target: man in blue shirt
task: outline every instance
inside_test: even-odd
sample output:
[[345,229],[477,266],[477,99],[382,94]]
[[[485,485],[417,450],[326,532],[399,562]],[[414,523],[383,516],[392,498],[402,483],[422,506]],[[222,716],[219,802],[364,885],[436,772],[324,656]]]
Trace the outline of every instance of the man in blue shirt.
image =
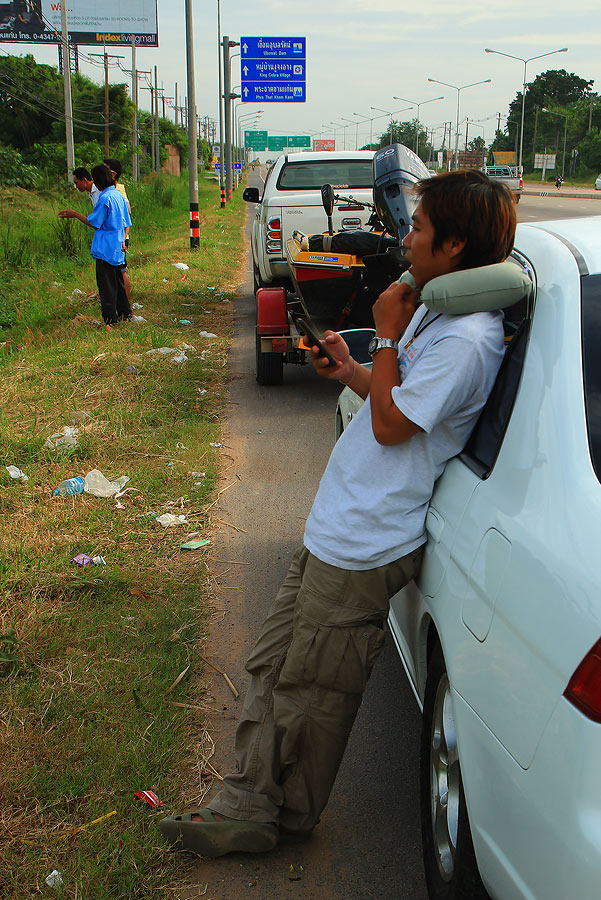
[[62,210],[58,214],[60,218],[76,218],[94,229],[94,235],[91,247],[91,255],[96,261],[96,277],[103,318],[108,327],[132,316],[132,310],[125,290],[121,268],[124,262],[125,240],[125,229],[131,225],[131,221],[126,203],[120,193],[116,191],[111,174],[107,166],[103,164],[92,168],[92,177],[100,193],[92,213],[87,217],[73,209]]

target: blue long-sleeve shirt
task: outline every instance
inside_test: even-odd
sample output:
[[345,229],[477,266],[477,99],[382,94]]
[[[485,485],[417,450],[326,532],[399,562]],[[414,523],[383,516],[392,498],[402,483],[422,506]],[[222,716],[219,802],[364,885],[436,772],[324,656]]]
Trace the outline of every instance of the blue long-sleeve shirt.
[[124,254],[122,247],[125,236],[125,226],[132,226],[126,202],[120,193],[112,185],[103,190],[100,194],[93,210],[87,218],[95,230],[91,248],[92,257],[103,260],[114,266],[122,265],[124,261]]

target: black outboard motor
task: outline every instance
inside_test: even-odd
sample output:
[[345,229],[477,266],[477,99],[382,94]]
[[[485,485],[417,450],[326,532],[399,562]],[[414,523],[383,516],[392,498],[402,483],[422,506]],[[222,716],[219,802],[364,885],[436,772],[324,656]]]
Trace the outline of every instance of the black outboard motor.
[[420,158],[406,146],[396,143],[376,152],[373,163],[374,175],[374,185],[373,192],[376,211],[387,232],[401,240],[410,230],[413,213],[417,204],[417,200],[412,191],[413,186],[420,180],[429,177],[428,169]]

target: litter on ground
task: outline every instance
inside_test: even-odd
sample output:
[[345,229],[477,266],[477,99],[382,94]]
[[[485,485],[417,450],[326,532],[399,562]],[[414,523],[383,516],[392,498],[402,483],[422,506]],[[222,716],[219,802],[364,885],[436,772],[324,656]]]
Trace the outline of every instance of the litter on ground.
[[134,792],[134,796],[139,799],[145,802],[152,807],[156,807],[163,806],[164,802],[159,800],[158,796],[152,791],[143,790]]
[[82,567],[94,564],[92,558],[85,554],[82,553],[75,556],[71,561]]
[[156,517],[156,521],[164,527],[170,527],[170,526],[183,524],[187,522],[186,516],[182,514],[180,515],[176,515],[172,513],[165,513],[160,516]]
[[181,262],[171,264],[174,265],[172,266],[182,271],[188,271],[190,267],[186,264]]
[[95,469],[86,474],[84,481],[84,492],[93,496],[106,498],[112,497],[122,490],[126,483],[130,480],[128,476],[122,476],[111,482],[99,470]]
[[57,432],[49,436],[44,443],[44,448],[49,449],[66,449],[77,446],[77,438],[79,430],[76,426],[64,426],[61,432]]
[[210,545],[211,541],[207,539],[202,540],[191,540],[185,543],[180,546],[180,550],[185,551],[191,551],[200,549],[206,546]]
[[60,872],[55,868],[45,879],[46,884],[50,887],[58,887],[62,886],[63,882],[62,876]]
[[11,478],[16,480],[27,481],[29,480],[28,476],[19,468],[13,465],[8,465],[6,468]]
[[217,336],[216,334],[205,331],[201,331],[198,333],[200,337],[209,338],[216,338]]
[[147,322],[147,320],[142,316],[131,315],[130,321],[136,324],[142,324]]
[[143,307],[143,305],[139,303],[135,302],[132,304],[132,308],[136,310],[144,308]]

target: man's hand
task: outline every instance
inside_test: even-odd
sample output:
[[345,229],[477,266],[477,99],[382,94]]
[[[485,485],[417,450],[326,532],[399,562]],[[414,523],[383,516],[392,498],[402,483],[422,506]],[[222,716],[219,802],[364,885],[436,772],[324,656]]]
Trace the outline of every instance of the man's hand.
[[72,209],[67,209],[59,211],[58,216],[60,218],[77,218],[77,212]]
[[325,378],[345,381],[351,378],[354,362],[351,357],[348,346],[342,337],[337,333],[330,331],[325,331],[322,341],[336,361],[336,366],[332,365],[326,357],[320,356],[317,346],[312,347],[310,353],[313,364],[317,373]]
[[413,316],[419,300],[419,292],[404,283],[394,282],[380,295],[373,307],[373,311],[376,333],[379,337],[383,337],[398,340],[407,327]]

